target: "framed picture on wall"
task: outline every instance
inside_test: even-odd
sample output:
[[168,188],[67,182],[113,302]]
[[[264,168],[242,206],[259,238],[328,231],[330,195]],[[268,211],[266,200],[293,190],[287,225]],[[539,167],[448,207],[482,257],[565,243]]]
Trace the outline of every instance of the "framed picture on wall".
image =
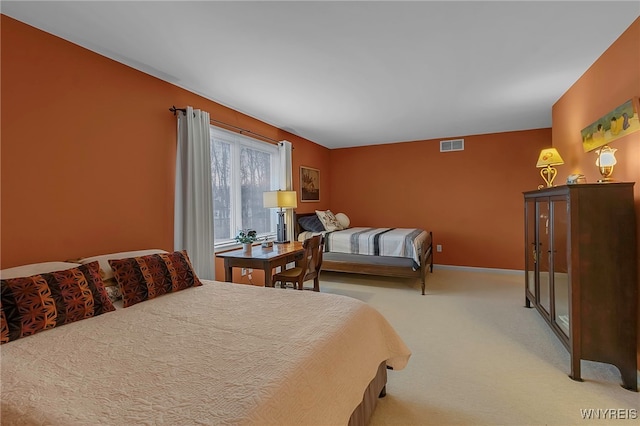
[[320,199],[320,170],[304,166],[300,166],[300,177],[301,199],[302,202],[318,202]]
[[588,152],[605,145],[619,138],[640,130],[640,122],[638,112],[638,97],[634,97],[583,129],[581,132],[584,152]]

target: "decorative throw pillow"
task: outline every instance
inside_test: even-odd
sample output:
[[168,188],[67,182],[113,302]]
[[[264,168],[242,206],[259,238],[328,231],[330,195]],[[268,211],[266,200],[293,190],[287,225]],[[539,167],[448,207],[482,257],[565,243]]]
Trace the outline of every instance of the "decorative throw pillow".
[[348,216],[346,214],[342,213],[337,213],[335,216],[337,220],[340,224],[343,230],[348,228],[350,224],[350,220]]
[[167,251],[159,249],[146,249],[144,250],[128,251],[112,253],[77,259],[72,261],[82,264],[86,264],[95,261],[99,262],[103,279],[108,287],[107,280],[114,278],[114,274],[108,262],[111,259],[120,259],[143,256],[160,253],[167,253]]
[[52,328],[99,315],[115,310],[107,295],[100,275],[98,262],[64,270],[25,277],[1,279],[1,294],[0,343],[5,343]]
[[332,210],[320,211],[316,210],[316,214],[322,223],[326,231],[334,231],[343,229],[336,217],[331,211]]
[[298,222],[303,230],[313,232],[321,232],[325,231],[325,227],[320,220],[317,214],[315,215],[299,217]]
[[121,291],[125,308],[141,302],[164,294],[178,291],[188,288],[202,285],[195,273],[185,250],[171,253],[161,253],[123,259],[110,259],[109,263],[112,268]]
[[0,278],[5,279],[25,277],[69,269],[79,266],[80,262],[71,263],[73,261],[63,262],[56,261],[52,262],[44,262],[25,265],[4,269],[0,271]]
[[[108,296],[112,303],[122,299],[122,294],[115,277],[104,281],[105,289]],[[104,273],[101,267],[100,271],[102,276]]]

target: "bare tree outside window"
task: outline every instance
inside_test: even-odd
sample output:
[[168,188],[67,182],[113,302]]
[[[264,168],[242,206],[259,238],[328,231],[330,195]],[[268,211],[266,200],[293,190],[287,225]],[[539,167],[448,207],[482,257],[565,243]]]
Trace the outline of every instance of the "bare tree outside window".
[[263,192],[271,190],[271,154],[252,149],[243,147],[240,155],[241,189],[242,227],[255,230],[259,235],[269,232],[271,227],[270,210],[263,207]]
[[214,207],[214,235],[216,240],[229,239],[233,237],[231,234],[231,144],[218,140],[212,140],[211,159]]
[[214,235],[216,244],[232,243],[235,236],[240,229],[253,229],[260,235],[274,234],[275,230],[275,214],[271,209],[263,208],[263,193],[278,188],[277,175],[279,157],[277,147],[220,129],[211,127],[211,166],[214,206]]

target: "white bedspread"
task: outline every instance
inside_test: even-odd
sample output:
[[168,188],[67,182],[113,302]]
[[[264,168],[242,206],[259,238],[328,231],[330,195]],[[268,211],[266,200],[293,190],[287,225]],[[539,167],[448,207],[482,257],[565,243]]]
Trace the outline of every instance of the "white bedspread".
[[80,321],[8,343],[0,346],[2,424],[105,425],[159,424],[172,425],[199,424],[345,425],[382,360],[397,370],[404,368],[411,353],[381,314],[363,302],[343,296],[204,281],[205,285],[170,294],[94,318]]

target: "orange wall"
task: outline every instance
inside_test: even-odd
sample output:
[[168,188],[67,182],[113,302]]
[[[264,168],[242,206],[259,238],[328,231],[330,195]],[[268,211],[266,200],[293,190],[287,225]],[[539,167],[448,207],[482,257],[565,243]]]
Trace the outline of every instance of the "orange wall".
[[[603,54],[583,75],[552,107],[552,119],[553,123],[552,134],[553,143],[565,161],[565,165],[558,167],[558,180],[564,180],[570,173],[580,173],[585,175],[588,182],[595,182],[601,177],[595,164],[596,156],[594,152],[585,153],[582,148],[581,130],[631,98],[640,96],[640,18],[638,18]],[[640,216],[640,131],[611,142],[611,147],[617,149],[616,156],[618,163],[614,169],[613,178],[619,181],[635,182],[634,191],[637,211]]]
[[535,165],[540,149],[551,146],[551,129],[539,129],[524,131],[465,136],[465,151],[439,153],[440,139],[330,150],[331,188],[331,207],[334,213],[345,212],[354,226],[369,226],[421,227],[433,231],[434,243],[443,245],[443,252],[434,254],[434,262],[438,264],[509,269],[524,269],[523,258],[523,191],[535,189],[542,181]]
[[[1,103],[1,233],[0,267],[5,268],[27,263],[65,259],[111,252],[155,247],[171,250],[173,246],[173,202],[175,166],[176,119],[167,109],[173,105],[180,107],[188,105],[208,111],[211,117],[277,140],[287,139],[293,143],[294,177],[301,164],[321,169],[322,185],[327,188],[329,150],[182,89],[5,16],[1,14]],[[329,208],[328,192],[318,207]]]
[[[595,164],[596,154],[592,152],[586,153],[582,150],[581,130],[631,98],[640,96],[640,18],[638,18],[601,56],[557,102],[552,109],[553,128],[552,133],[553,143],[567,164],[558,168],[558,179],[565,179],[568,174],[579,173],[584,174],[589,182],[595,182],[601,177]],[[636,256],[640,256],[640,131],[613,141],[610,146],[617,149],[616,156],[618,163],[614,169],[613,178],[619,181],[635,182],[634,191],[638,247]],[[638,339],[638,362],[640,366],[640,333]],[[640,304],[640,261],[638,276],[639,298]],[[640,310],[638,321],[640,330]]]

